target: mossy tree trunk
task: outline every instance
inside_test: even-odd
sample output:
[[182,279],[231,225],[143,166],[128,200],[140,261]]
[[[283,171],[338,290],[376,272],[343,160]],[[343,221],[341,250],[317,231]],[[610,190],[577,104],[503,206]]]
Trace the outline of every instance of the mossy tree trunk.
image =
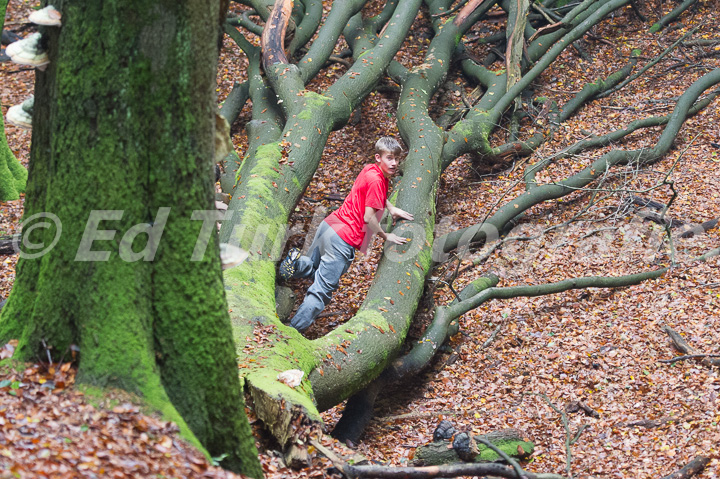
[[[5,201],[18,200],[19,194],[25,192],[26,183],[28,175],[27,171],[15,157],[8,145],[5,133],[4,118],[0,118],[0,201]],[[0,32],[4,26],[4,21],[8,0],[0,0]]]
[[220,1],[66,1],[55,6],[62,10],[63,27],[47,29],[51,61],[48,70],[36,74],[36,98],[28,190],[24,219],[58,220],[48,228],[26,229],[25,240],[49,246],[57,236],[57,243],[44,255],[26,249],[18,263],[16,283],[0,318],[0,340],[19,339],[15,359],[30,360],[44,356],[44,344],[57,362],[72,348],[79,348],[78,384],[121,388],[139,395],[150,407],[177,422],[188,439],[214,456],[227,455],[224,466],[257,478],[263,476],[244,409],[224,291],[216,234],[211,237],[205,253],[193,254],[203,225],[192,213],[213,210],[213,172],[215,113],[215,80]]

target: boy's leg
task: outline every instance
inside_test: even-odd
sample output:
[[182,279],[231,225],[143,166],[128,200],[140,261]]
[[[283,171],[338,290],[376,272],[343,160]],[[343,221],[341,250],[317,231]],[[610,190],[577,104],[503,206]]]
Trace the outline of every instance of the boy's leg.
[[328,229],[332,231],[332,229],[324,220],[317,229],[314,237],[306,256],[300,256],[296,262],[295,271],[293,278],[306,278],[312,276],[318,268],[320,263],[321,258],[324,253],[324,248],[325,244],[322,237],[327,234]]
[[295,278],[306,278],[312,276],[318,267],[320,262],[320,258],[323,254],[321,238],[325,227],[328,226],[324,221],[317,229],[312,242],[308,250],[307,256],[300,255],[300,250],[297,248],[291,248],[286,256],[280,264],[278,271],[281,278],[286,281]]
[[304,300],[291,321],[291,326],[302,332],[310,326],[330,301],[333,293],[338,288],[340,277],[347,270],[355,255],[354,248],[343,240],[328,226],[326,231],[318,235],[322,244],[321,248],[323,251],[318,268],[315,272],[315,280],[308,290]]

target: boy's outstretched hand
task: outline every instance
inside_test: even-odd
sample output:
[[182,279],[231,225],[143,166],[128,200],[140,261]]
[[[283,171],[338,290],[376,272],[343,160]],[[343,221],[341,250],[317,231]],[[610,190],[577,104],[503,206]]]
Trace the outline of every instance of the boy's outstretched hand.
[[[394,220],[403,219],[411,221],[414,219],[414,216],[410,213],[403,210],[394,206],[392,208],[388,208],[388,210]],[[403,243],[398,243],[401,244]]]
[[388,233],[387,235],[386,233],[385,241],[400,245],[407,243],[410,239],[403,237],[401,237],[392,233]]

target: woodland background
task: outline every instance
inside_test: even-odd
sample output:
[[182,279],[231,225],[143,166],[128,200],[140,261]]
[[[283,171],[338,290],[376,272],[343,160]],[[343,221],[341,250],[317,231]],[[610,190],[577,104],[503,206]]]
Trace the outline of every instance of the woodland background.
[[[699,478],[719,476],[720,412],[718,371],[692,360],[668,364],[658,362],[678,355],[661,326],[667,324],[680,333],[701,353],[720,353],[720,286],[717,257],[707,262],[677,267],[661,278],[628,288],[572,291],[556,295],[491,302],[461,317],[461,331],[424,374],[386,394],[375,408],[376,417],[355,449],[370,459],[389,465],[407,465],[416,447],[430,440],[434,428],[443,417],[476,434],[507,427],[519,428],[537,445],[527,470],[564,473],[567,459],[565,415],[570,436],[587,425],[572,449],[571,472],[579,477],[660,477],[675,471],[699,454],[713,458]],[[233,475],[212,467],[199,454],[182,445],[172,425],[142,415],[121,393],[105,404],[91,406],[72,388],[73,370],[69,363],[51,369],[36,364],[25,371],[6,372],[0,383],[0,464],[30,478],[30,454],[48,454],[73,469],[110,477],[153,476]],[[605,204],[575,225],[493,251],[492,269],[506,285],[539,284],[577,276],[630,274],[665,260],[655,241],[665,230],[622,205],[627,198],[618,197],[616,204]],[[644,58],[650,59],[696,26],[693,38],[712,39],[720,37],[718,2],[701,1],[667,29],[651,36],[647,31],[652,22],[675,6],[674,2],[641,2],[648,22],[640,22],[629,7],[607,19],[581,41],[601,61],[584,62],[575,50],[565,51],[535,86],[535,95],[565,101],[585,84],[621,68],[633,48],[642,48]],[[594,101],[564,125],[529,161],[547,156],[584,137],[622,127],[638,116],[670,112],[673,99],[704,73],[719,66],[720,43],[708,46],[684,45],[635,82],[610,97]],[[635,192],[654,184],[670,170],[679,195],[666,215],[697,224],[720,217],[720,143],[720,111],[716,102],[685,123],[670,154],[653,168],[627,176]],[[397,134],[393,116],[398,95],[390,90],[371,93],[350,125],[331,134],[320,168],[293,215],[291,227],[304,228],[289,243],[300,247],[321,214],[318,207],[335,208],[373,152],[370,147],[378,136]],[[468,157],[455,162],[444,174],[438,205],[438,224],[450,230],[475,224],[479,212],[493,208],[507,191],[516,188],[523,169],[512,161],[481,169]],[[309,331],[316,338],[350,318],[362,302],[382,249],[377,243],[369,255],[356,258],[324,316]],[[298,472],[285,467],[258,423],[254,423],[266,477],[317,477],[328,475],[329,462],[318,454],[313,466]],[[33,92],[34,70],[2,62],[0,92],[3,113]],[[225,36],[218,74],[218,101],[222,102],[234,83],[246,79],[246,58],[232,41]],[[427,17],[419,16],[398,60],[408,67],[421,60],[431,35]],[[536,227],[519,226],[515,233],[538,233],[544,218],[563,221],[578,213],[571,200],[566,208],[535,207],[526,216]],[[0,203],[0,233],[17,233],[24,201]],[[30,132],[5,125],[12,152],[27,166]],[[19,30],[36,2],[10,1],[5,28]],[[684,241],[681,246],[696,255],[718,246],[718,228]],[[14,278],[15,256],[0,257],[0,298],[7,297]],[[464,258],[461,268],[468,267],[456,280],[457,288],[490,271],[488,266],[470,267],[480,250]],[[247,141],[243,125],[251,115],[247,105],[232,130],[235,149],[242,157]],[[31,439],[12,433],[17,421],[34,425],[36,449],[24,446]],[[673,193],[664,187],[639,195],[665,204]],[[548,171],[546,179],[566,177],[572,166],[561,161]],[[651,142],[651,132],[631,136],[625,147],[638,147]],[[411,335],[418,336],[430,317],[421,308]],[[453,293],[439,286],[434,295],[435,304],[448,304]],[[338,420],[342,405],[323,413],[328,430]],[[569,404],[579,401],[596,413],[564,412]],[[325,440],[340,453],[348,454],[347,445]],[[343,66],[337,65],[325,75],[330,82]],[[455,264],[443,264],[436,273],[440,277]],[[295,292],[301,297],[308,283],[297,283]],[[593,228],[592,223],[599,215],[611,217]],[[602,228],[623,228],[625,242],[619,240],[615,230]],[[321,79],[308,88],[324,89]],[[543,127],[540,121],[523,134]]]

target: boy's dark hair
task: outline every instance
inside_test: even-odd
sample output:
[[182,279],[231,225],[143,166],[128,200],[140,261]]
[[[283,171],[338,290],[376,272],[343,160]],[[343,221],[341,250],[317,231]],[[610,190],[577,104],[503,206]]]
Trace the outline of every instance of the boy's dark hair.
[[397,156],[401,154],[403,150],[401,145],[396,139],[392,137],[386,136],[378,139],[375,145],[375,151],[377,154],[381,154],[385,152],[391,153]]

